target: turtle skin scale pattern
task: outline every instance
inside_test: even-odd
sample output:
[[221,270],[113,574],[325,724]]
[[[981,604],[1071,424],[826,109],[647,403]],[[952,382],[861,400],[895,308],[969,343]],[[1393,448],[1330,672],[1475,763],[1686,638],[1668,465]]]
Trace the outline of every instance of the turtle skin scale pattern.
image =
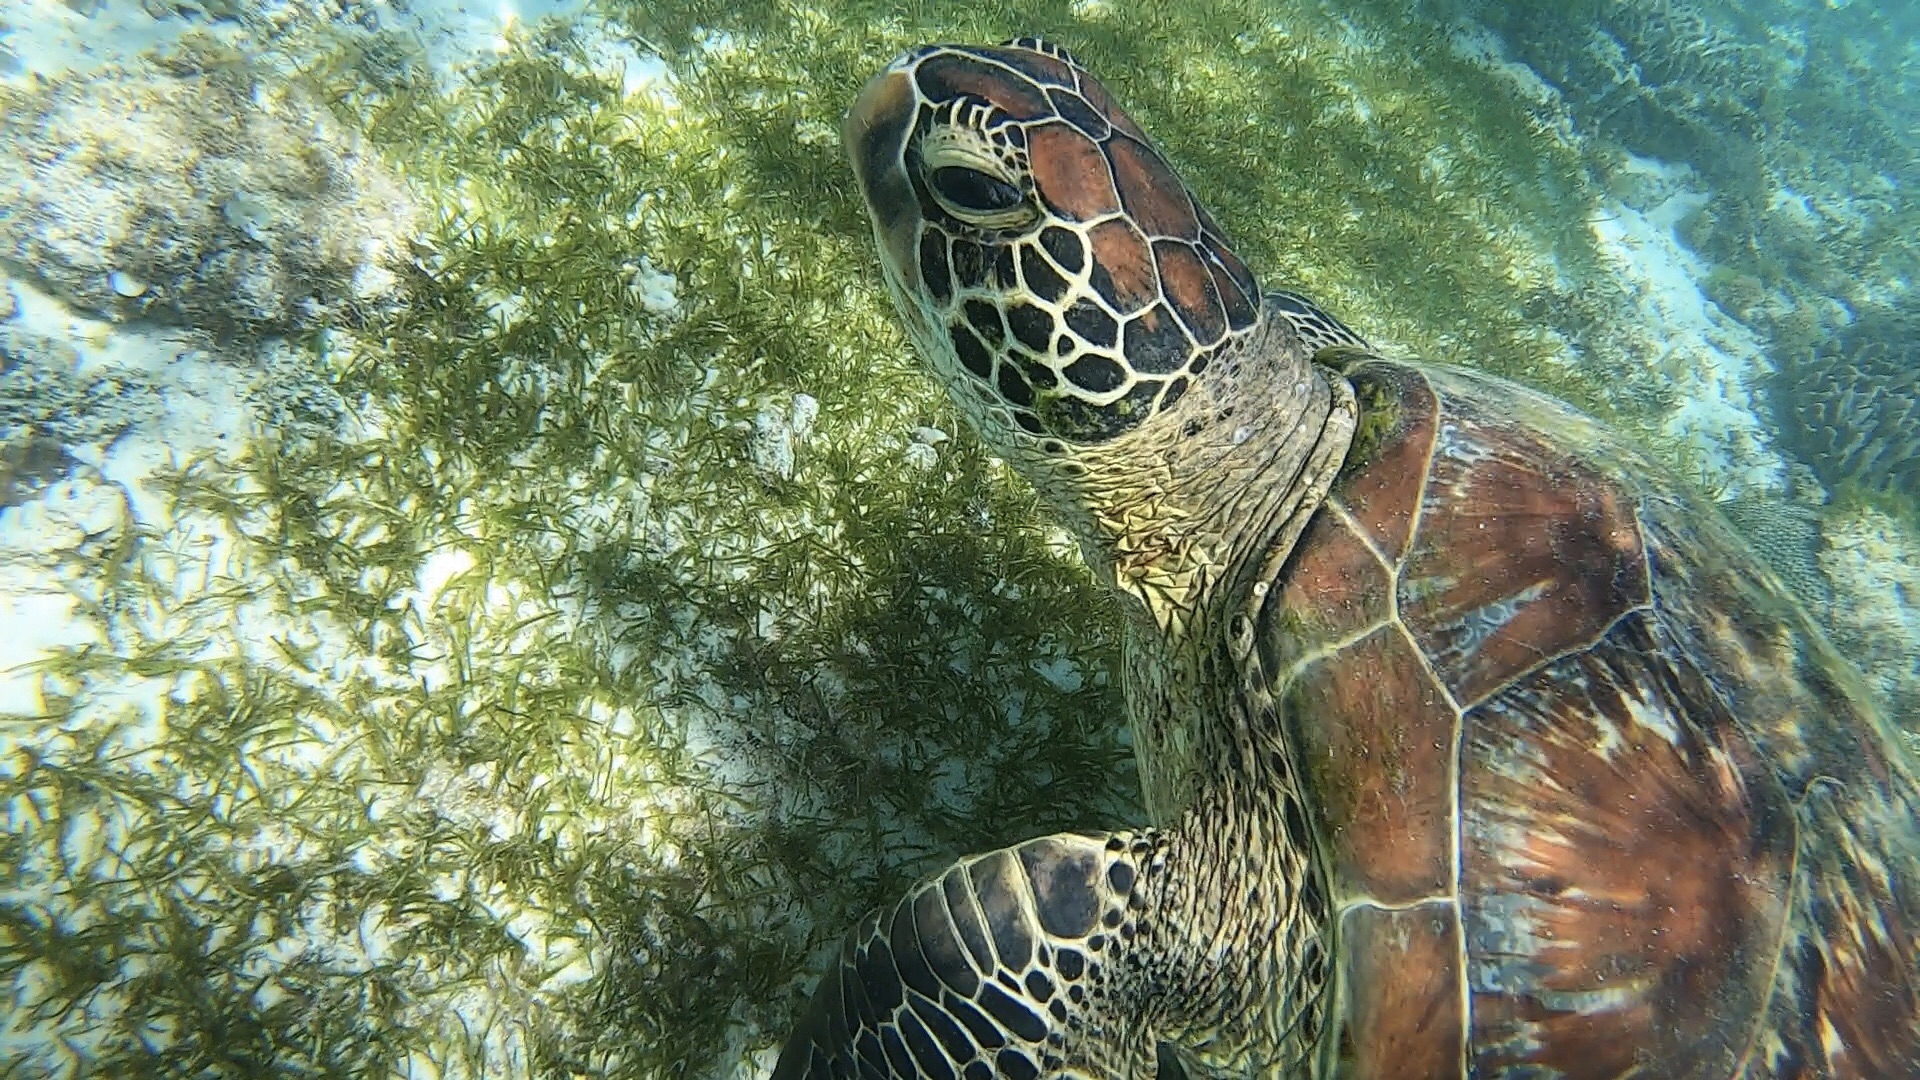
[[[893,908],[875,915],[851,935],[795,1034],[780,1074],[827,1078],[870,1076],[1022,1080],[1061,1075],[1070,1063],[1098,1075],[1146,1075],[1153,1063],[1140,1057],[1141,1041],[1101,1029],[1102,1017],[1124,1017],[1138,1011],[1111,997],[1127,992],[1112,963],[1140,964],[1153,950],[1127,947],[1150,930],[1142,869],[1157,858],[1155,837],[1118,835],[1105,839],[1067,836],[1047,837],[963,861],[917,888]],[[1067,1047],[1067,1032],[1085,1032],[1076,1049]]]

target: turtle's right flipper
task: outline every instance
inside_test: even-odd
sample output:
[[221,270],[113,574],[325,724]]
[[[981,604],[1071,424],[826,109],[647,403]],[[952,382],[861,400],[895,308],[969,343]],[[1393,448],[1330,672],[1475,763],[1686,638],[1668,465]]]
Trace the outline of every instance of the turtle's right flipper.
[[1128,1080],[1155,1075],[1154,1051],[1126,957],[1144,900],[1142,860],[1153,858],[1152,834],[1097,836],[1058,834],[966,859],[918,887],[892,908],[871,916],[851,935],[822,981],[774,1071],[774,1080],[823,1080],[828,1077],[957,1078],[1113,1077]]

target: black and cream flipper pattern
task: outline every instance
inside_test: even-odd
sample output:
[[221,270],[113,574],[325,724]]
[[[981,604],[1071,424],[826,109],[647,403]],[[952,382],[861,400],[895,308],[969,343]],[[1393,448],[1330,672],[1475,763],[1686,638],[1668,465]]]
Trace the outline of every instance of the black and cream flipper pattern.
[[1119,1078],[1152,1075],[1154,1051],[1137,1011],[1143,973],[1139,955],[1128,956],[1146,911],[1150,872],[1162,849],[1158,835],[1054,835],[963,860],[939,876],[918,886],[894,907],[871,916],[849,937],[780,1058],[774,1080],[875,1077],[982,1080],[1051,1077]]

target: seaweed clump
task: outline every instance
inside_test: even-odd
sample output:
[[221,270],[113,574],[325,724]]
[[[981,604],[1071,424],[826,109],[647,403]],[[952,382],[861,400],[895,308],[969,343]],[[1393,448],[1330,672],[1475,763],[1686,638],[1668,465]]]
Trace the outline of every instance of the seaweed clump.
[[1829,490],[1858,489],[1867,493],[1920,499],[1920,350],[1912,346],[1920,320],[1912,311],[1884,310],[1865,315],[1836,337],[1831,345],[1782,364],[1768,391],[1787,448],[1809,466]]

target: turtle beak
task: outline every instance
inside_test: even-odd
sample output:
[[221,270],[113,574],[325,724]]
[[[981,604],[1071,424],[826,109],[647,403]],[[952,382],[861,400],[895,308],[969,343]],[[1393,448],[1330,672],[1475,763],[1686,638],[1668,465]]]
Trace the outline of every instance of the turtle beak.
[[905,172],[902,151],[913,120],[915,100],[910,74],[904,69],[909,59],[903,56],[868,82],[849,113],[842,130],[843,140],[867,204],[884,243],[892,238],[917,206]]

